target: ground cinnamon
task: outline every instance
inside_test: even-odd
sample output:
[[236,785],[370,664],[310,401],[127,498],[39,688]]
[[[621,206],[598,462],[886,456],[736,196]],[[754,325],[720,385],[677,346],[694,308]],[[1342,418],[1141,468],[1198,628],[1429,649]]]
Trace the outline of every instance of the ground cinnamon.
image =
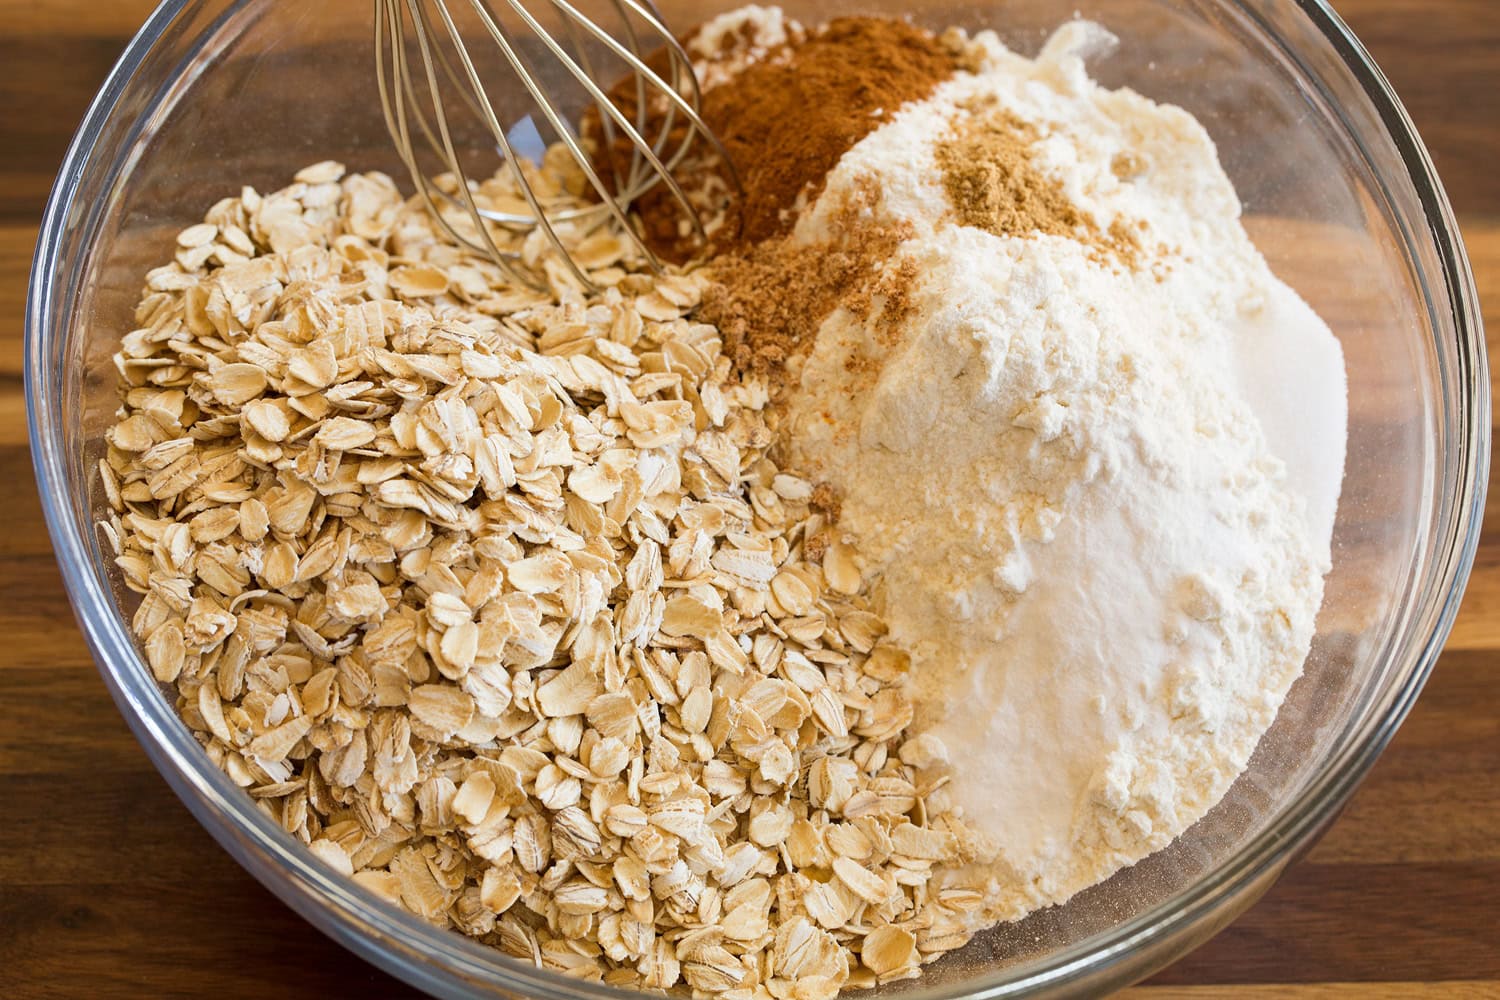
[[727,83],[705,94],[704,115],[738,167],[746,194],[739,207],[737,239],[742,246],[786,233],[794,220],[793,208],[804,191],[810,199],[820,191],[825,177],[847,150],[890,118],[905,103],[926,98],[938,84],[958,71],[958,58],[933,35],[904,21],[869,17],[838,18],[803,41],[750,66]]
[[[926,98],[939,83],[955,74],[963,60],[957,49],[905,21],[871,17],[838,18],[811,33],[795,32],[790,41],[704,93],[700,112],[734,161],[744,188],[743,197],[732,200],[723,165],[710,156],[683,164],[677,175],[703,214],[726,213],[712,246],[704,247],[686,224],[686,216],[666,185],[657,185],[634,204],[648,241],[662,257],[678,262],[707,253],[741,250],[790,230],[801,195],[813,199],[844,152],[886,121],[904,104]],[[635,114],[633,81],[626,79],[611,93],[616,104],[631,117]],[[627,161],[633,151],[622,136],[611,151],[620,163]],[[589,115],[584,122],[584,132],[599,140],[597,115]],[[680,123],[666,147],[674,148],[685,132]],[[664,55],[653,59],[664,70]]]

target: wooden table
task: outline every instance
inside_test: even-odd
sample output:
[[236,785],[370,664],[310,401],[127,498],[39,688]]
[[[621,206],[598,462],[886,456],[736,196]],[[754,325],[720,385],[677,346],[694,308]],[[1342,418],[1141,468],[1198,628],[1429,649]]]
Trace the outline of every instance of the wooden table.
[[[244,997],[406,996],[412,993],[322,937],[267,893],[224,854],[169,792],[119,718],[75,629],[42,522],[27,446],[22,385],[22,318],[27,272],[43,202],[71,131],[125,41],[152,6],[144,0],[0,0],[0,356],[0,662],[0,995],[15,997],[211,996],[223,1000]],[[1464,608],[1442,661],[1404,728],[1331,832],[1265,899],[1210,943],[1132,992],[1142,1000],[1200,997],[1500,997],[1500,518],[1493,509]],[[1500,1],[1488,0],[1341,0],[1337,4],[1392,79],[1426,138],[1463,224],[1491,331],[1500,329]]]

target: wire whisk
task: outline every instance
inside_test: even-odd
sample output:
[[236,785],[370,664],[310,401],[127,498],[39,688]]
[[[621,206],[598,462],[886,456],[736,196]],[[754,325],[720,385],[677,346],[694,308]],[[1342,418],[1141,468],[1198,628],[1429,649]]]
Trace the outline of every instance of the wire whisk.
[[[707,241],[702,217],[675,174],[699,138],[711,144],[733,188],[740,185],[729,157],[700,114],[702,95],[689,55],[664,23],[652,0],[608,0],[623,26],[611,32],[567,0],[375,0],[375,62],[384,118],[397,150],[429,212],[449,237],[474,252],[488,257],[515,279],[536,286],[537,280],[515,254],[498,248],[486,222],[519,231],[539,227],[568,269],[586,288],[594,285],[567,249],[556,227],[568,222],[587,226],[611,216],[620,233],[637,247],[652,268],[659,271],[662,263],[627,217],[631,205],[647,191],[664,183],[700,241]],[[547,213],[524,172],[515,140],[500,119],[491,89],[502,81],[482,80],[480,62],[455,17],[455,7],[471,12],[480,36],[495,46],[541,118],[571,153],[599,199],[597,204]],[[526,214],[497,211],[477,204],[457,146],[451,117],[463,108],[486,128],[530,211]],[[592,158],[543,77],[542,61],[550,59],[582,87],[595,107],[602,155]],[[627,67],[615,93],[633,91],[633,101],[610,99],[611,80],[600,80],[588,53],[591,45],[601,46]],[[439,173],[451,173],[457,182],[454,193],[441,190],[419,160],[419,143],[437,160]],[[439,206],[460,204],[473,224],[474,234],[456,231]],[[571,45],[565,47],[531,7],[557,18]],[[660,72],[647,62],[653,49],[666,61]],[[599,173],[600,160],[611,176],[609,185]],[[508,26],[496,8],[510,15]],[[619,155],[627,142],[629,158]]]

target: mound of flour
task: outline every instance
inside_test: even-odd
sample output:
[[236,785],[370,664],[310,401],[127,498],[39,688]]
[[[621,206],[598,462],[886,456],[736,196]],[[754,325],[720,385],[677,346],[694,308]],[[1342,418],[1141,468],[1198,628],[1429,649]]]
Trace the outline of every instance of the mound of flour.
[[[1344,459],[1345,383],[1339,343],[1314,312],[1272,274],[1240,225],[1238,201],[1205,131],[1186,112],[1090,82],[1081,57],[1109,42],[1103,30],[1079,22],[1063,28],[1034,62],[981,35],[984,68],[960,75],[849,150],[796,230],[797,240],[829,239],[831,214],[874,177],[880,192],[869,219],[911,233],[885,271],[918,276],[897,323],[837,311],[822,326],[790,403],[796,456],[841,492],[841,528],[855,538],[877,577],[894,638],[910,650],[919,726],[943,744],[953,777],[943,791],[980,833],[976,861],[958,878],[985,890],[984,919],[1009,919],[1065,899],[1167,844],[1214,805],[1245,766],[1307,655],[1321,598]],[[1104,228],[1117,220],[1135,225],[1147,260],[1128,267],[1069,237],[1001,236],[955,224],[932,152],[976,95],[989,95],[1035,129],[1034,162]]]

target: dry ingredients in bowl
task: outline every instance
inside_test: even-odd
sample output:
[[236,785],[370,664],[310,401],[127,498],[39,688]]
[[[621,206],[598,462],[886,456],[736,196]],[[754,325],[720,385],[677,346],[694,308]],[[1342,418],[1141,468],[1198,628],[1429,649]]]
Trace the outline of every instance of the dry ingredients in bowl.
[[[816,310],[787,367],[787,454],[839,492],[842,529],[857,543],[896,641],[912,653],[916,729],[947,747],[953,780],[929,801],[955,810],[981,832],[970,868],[943,882],[982,888],[981,920],[1010,919],[1069,897],[1168,843],[1216,804],[1242,770],[1309,652],[1344,464],[1345,388],[1340,346],[1324,323],[1269,270],[1238,222],[1239,205],[1202,128],[1182,111],[1092,84],[1079,56],[1113,41],[1098,27],[1077,23],[1060,30],[1034,62],[977,39],[976,70],[946,82],[845,153],[787,243],[865,259],[867,279],[834,310]],[[876,229],[898,234],[895,249],[865,255],[856,234]]]
[[[1345,442],[1342,356],[1327,326],[1271,272],[1238,223],[1239,204],[1204,130],[1185,112],[1091,83],[1081,60],[1111,41],[1094,25],[1065,25],[1034,61],[1006,51],[992,34],[934,36],[901,22],[846,18],[812,30],[753,6],[706,23],[688,41],[706,86],[705,115],[748,169],[745,201],[729,204],[715,163],[699,162],[688,186],[715,213],[709,259],[654,277],[627,241],[604,229],[562,231],[602,292],[583,290],[539,237],[495,232],[547,280],[534,291],[457,246],[386,177],[319,163],[270,196],[246,188],[179,236],[176,260],[154,271],[117,359],[124,403],[99,470],[112,512],[103,525],[127,584],[143,596],[132,620],[151,667],[215,762],[322,860],[418,914],[565,975],[631,987],[804,1000],[906,977],[987,926],[1066,899],[1170,842],[1216,803],[1243,768],[1307,655],[1329,555]],[[554,150],[533,173],[551,207],[578,205],[586,186],[575,163]],[[669,253],[683,233],[646,203],[647,233]],[[492,205],[517,197],[504,173],[476,192]]]

